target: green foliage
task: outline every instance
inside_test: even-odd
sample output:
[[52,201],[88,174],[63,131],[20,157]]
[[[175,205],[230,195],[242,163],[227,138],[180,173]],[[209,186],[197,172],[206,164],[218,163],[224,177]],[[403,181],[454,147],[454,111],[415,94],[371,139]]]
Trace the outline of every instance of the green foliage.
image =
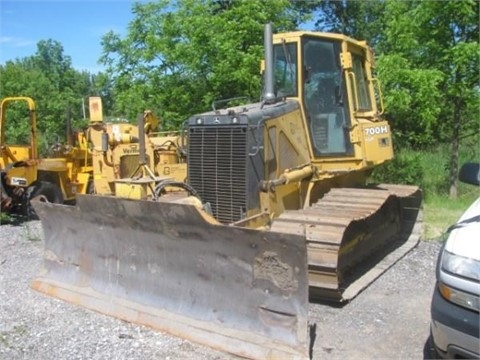
[[112,80],[116,111],[130,118],[147,108],[167,119],[163,126],[179,127],[180,123],[193,114],[209,110],[214,100],[243,96],[259,99],[261,83],[259,64],[263,54],[263,25],[272,20],[277,30],[294,30],[299,15],[291,9],[287,0],[249,1],[214,1],[180,0],[138,3],[133,5],[134,20],[129,24],[128,33],[124,39],[112,32],[105,35],[102,41],[103,49],[102,63],[108,67],[108,73]]
[[[444,198],[448,198],[449,188],[449,172],[451,149],[451,144],[438,144],[422,151],[418,151],[410,149],[404,149],[397,151],[393,160],[389,163],[374,170],[371,177],[373,182],[396,183],[417,185],[421,187],[424,192],[425,199],[437,197]],[[460,145],[459,162],[460,165],[466,162],[472,162],[480,161],[480,132],[464,138],[463,138]],[[472,191],[478,195],[478,189],[465,184],[459,184],[460,192],[470,194]]]
[[397,54],[381,56],[378,62],[378,71],[384,90],[384,101],[387,113],[395,138],[395,142],[398,147],[410,146],[416,148],[433,144],[438,137],[438,124],[443,98],[439,85],[443,79],[443,74],[437,70],[415,68],[407,59]]
[[[29,111],[27,103],[23,101],[8,102],[2,111],[5,111],[4,115],[6,119],[6,125],[5,129],[7,141],[11,144],[28,145],[30,142],[30,122]],[[11,122],[10,119],[17,119],[15,120]]]
[[[72,118],[83,119],[82,98],[86,103],[86,97],[90,95],[105,95],[104,110],[110,111],[112,101],[108,89],[109,83],[102,74],[94,75],[87,72],[73,69],[70,57],[64,54],[62,45],[56,41],[50,39],[40,41],[37,45],[37,50],[34,55],[12,61],[7,61],[5,65],[0,65],[0,97],[27,96],[33,98],[36,103],[37,127],[39,138],[40,150],[41,155],[50,143],[65,141],[66,131],[67,111],[71,112]],[[11,103],[7,115],[6,134],[8,143],[29,143],[29,133],[28,110],[25,103],[21,104]]]
[[[453,112],[465,114],[468,102],[479,106],[478,87],[475,91],[474,83],[478,85],[479,50],[478,41],[478,22],[473,15],[478,13],[473,2],[425,2],[413,1],[409,2],[387,1],[385,18],[386,26],[385,39],[377,46],[381,51],[378,62],[378,72],[384,86],[385,102],[399,146],[409,146],[419,149],[433,145],[438,141],[451,141],[453,134],[453,123],[461,120],[463,128],[471,127],[471,117],[465,116],[454,121]],[[462,16],[450,16],[454,12],[461,12]]]
[[322,1],[309,1],[310,8],[317,12],[317,17],[315,23],[315,29],[321,31],[341,33],[360,40],[365,39],[373,46],[378,43],[383,36],[385,23],[384,22],[385,2],[376,0],[350,1],[324,0]]
[[420,158],[420,154],[412,151],[404,151],[397,154],[392,161],[375,169],[370,179],[374,182],[405,184],[422,186],[424,181],[424,171],[421,165]]
[[379,63],[379,74],[385,85],[386,105],[398,145],[422,150],[447,141],[452,144],[448,158],[448,179],[447,184],[451,198],[457,195],[457,184],[456,175],[458,171],[459,143],[460,138],[474,129],[478,129],[478,109],[480,105],[479,89],[480,75],[480,56],[478,15],[480,8],[480,3],[474,0],[438,2],[434,1],[405,1],[387,0],[385,16],[385,37],[378,47],[381,51]]
[[0,212],[0,225],[4,224],[8,224],[12,222],[12,218],[11,217],[8,213],[4,212]]

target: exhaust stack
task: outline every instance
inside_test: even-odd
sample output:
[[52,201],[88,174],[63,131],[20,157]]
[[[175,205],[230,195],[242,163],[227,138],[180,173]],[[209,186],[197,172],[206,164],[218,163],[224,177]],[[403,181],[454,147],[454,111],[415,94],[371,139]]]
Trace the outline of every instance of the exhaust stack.
[[274,66],[273,51],[273,40],[272,27],[271,23],[266,23],[264,29],[264,52],[265,66],[264,77],[265,85],[263,97],[263,102],[267,104],[271,104],[276,101],[276,97],[274,91],[274,75],[273,70]]

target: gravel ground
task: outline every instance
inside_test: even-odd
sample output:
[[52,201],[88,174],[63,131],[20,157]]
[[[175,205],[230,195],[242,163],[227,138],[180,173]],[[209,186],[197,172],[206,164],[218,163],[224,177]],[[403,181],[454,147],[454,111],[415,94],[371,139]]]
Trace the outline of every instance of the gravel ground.
[[[43,246],[41,225],[39,221],[31,221],[17,225],[0,225],[0,359],[58,359],[126,359],[130,360],[159,359],[175,360],[186,359],[233,359],[237,358],[165,334],[96,313],[46,296],[30,289],[29,284],[40,268]],[[350,303],[340,308],[310,303],[309,321],[316,324],[316,335],[313,351],[313,359],[369,359],[373,358],[404,359],[423,359],[425,345],[429,336],[430,302],[434,284],[434,269],[440,243],[436,241],[422,241],[419,245]]]

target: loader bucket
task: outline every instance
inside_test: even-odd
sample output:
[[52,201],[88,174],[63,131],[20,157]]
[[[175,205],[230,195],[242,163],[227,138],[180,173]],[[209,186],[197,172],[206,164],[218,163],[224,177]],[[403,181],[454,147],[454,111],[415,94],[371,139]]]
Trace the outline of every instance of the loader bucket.
[[267,359],[308,359],[309,341],[307,321],[308,313],[308,275],[306,242],[299,236],[213,224],[206,221],[195,206],[182,204],[124,199],[91,195],[78,195],[76,206],[71,206],[34,202],[33,206],[42,223],[45,237],[44,267],[42,273],[31,283],[34,289],[60,299],[127,321],[145,325],[216,349],[248,358]]

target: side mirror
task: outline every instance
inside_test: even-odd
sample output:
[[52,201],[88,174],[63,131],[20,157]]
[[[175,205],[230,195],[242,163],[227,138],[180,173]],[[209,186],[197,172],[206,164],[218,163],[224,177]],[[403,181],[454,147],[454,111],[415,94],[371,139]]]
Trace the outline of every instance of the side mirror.
[[459,180],[463,182],[468,184],[480,186],[480,163],[476,163],[471,162],[463,164],[459,172]]

